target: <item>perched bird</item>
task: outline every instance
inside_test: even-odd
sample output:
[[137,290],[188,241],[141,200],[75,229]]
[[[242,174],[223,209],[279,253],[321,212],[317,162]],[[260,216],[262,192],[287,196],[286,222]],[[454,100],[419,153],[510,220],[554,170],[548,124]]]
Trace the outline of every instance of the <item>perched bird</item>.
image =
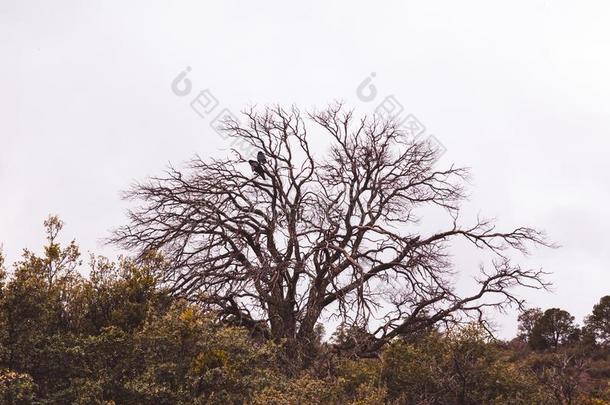
[[265,173],[261,165],[258,161],[252,160],[248,160],[249,163],[253,172],[257,174],[263,179],[265,179]]
[[267,160],[265,154],[261,151],[259,151],[257,155],[257,159],[260,164],[266,164],[267,162]]

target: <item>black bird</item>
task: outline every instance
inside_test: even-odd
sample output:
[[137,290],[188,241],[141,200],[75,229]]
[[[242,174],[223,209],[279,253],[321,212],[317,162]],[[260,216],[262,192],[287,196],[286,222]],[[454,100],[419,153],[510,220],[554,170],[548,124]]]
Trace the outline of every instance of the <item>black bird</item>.
[[249,163],[253,172],[257,174],[263,179],[265,179],[265,173],[260,163],[254,160],[248,160]]
[[261,151],[259,151],[257,155],[257,159],[260,164],[266,164],[267,162],[267,160],[265,154]]

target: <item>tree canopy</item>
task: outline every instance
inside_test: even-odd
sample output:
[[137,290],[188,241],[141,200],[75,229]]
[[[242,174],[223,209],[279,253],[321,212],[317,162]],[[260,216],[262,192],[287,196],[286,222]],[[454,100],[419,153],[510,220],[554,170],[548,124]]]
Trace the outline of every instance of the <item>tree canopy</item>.
[[[124,257],[114,261],[93,254],[84,264],[76,241],[62,244],[60,234],[63,224],[56,216],[46,221],[47,241],[41,252],[24,250],[22,258],[0,274],[0,403],[5,404],[194,404],[404,404],[570,404],[601,405],[609,402],[610,352],[600,339],[592,344],[579,338],[559,339],[556,347],[529,349],[520,338],[507,343],[495,340],[477,323],[462,325],[452,324],[447,328],[430,327],[416,334],[398,336],[379,350],[379,357],[359,358],[358,343],[372,338],[365,327],[342,323],[330,340],[325,340],[322,325],[316,324],[314,337],[309,345],[310,362],[295,362],[291,346],[267,338],[257,330],[227,322],[210,308],[204,297],[187,300],[177,296],[157,277],[170,266],[163,257],[151,253],[137,262]],[[571,322],[572,317],[564,310],[550,309],[535,319],[532,334],[551,313]],[[587,322],[600,313],[597,305]]]
[[[253,173],[246,166],[251,158],[233,149],[231,157],[213,160],[193,159],[185,170],[170,168],[165,175],[135,184],[125,195],[137,205],[129,213],[129,223],[116,231],[112,241],[145,257],[150,251],[162,254],[170,265],[157,275],[177,296],[201,299],[224,320],[246,327],[274,340],[287,339],[298,346],[313,339],[315,324],[331,313],[339,316],[344,324],[366,328],[369,336],[357,345],[360,356],[374,355],[382,346],[397,336],[412,334],[438,324],[474,319],[485,325],[485,309],[523,306],[513,287],[546,288],[542,270],[522,268],[511,260],[514,252],[525,253],[534,245],[551,246],[541,231],[522,225],[506,231],[498,230],[492,220],[481,218],[462,220],[459,207],[466,197],[465,186],[468,170],[456,167],[437,167],[438,152],[429,143],[410,139],[394,121],[377,116],[358,118],[338,104],[323,110],[304,115],[295,107],[286,110],[280,107],[246,111],[242,123],[230,119],[225,122],[225,134],[267,157]],[[474,294],[460,295],[454,287],[449,245],[461,238],[496,257],[479,271]],[[419,210],[434,206],[447,220],[447,229],[428,234],[417,230]],[[311,131],[323,132],[329,141],[327,153],[320,156],[312,152]]]
[[598,304],[596,304],[593,308],[592,314],[585,319],[585,327],[587,331],[591,332],[594,338],[601,343],[605,345],[610,345],[610,294],[601,298]]

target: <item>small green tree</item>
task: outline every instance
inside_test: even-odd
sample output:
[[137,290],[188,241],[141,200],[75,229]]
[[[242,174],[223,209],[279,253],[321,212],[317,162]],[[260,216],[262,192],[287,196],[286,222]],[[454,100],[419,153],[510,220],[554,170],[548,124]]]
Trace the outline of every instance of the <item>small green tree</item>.
[[559,346],[577,338],[578,329],[574,324],[574,317],[567,311],[556,308],[551,308],[546,310],[542,316],[536,321],[531,331],[530,336],[529,343],[532,348],[541,350],[551,348],[555,349]]
[[64,224],[55,216],[50,216],[44,223],[47,240],[42,256],[25,249],[21,260],[16,263],[13,275],[4,288],[0,302],[0,311],[3,315],[5,328],[1,344],[5,351],[3,366],[9,369],[28,373],[37,383],[39,392],[44,396],[51,391],[58,391],[68,387],[72,373],[78,374],[79,370],[71,366],[75,357],[66,351],[70,339],[63,339],[62,333],[75,331],[77,321],[75,319],[81,307],[78,302],[83,280],[75,270],[80,263],[80,254],[74,240],[64,247],[58,242],[58,236]]
[[540,308],[532,308],[524,311],[518,316],[518,337],[524,341],[529,341],[536,322],[542,317],[543,313]]
[[596,341],[598,343],[604,346],[610,346],[610,294],[601,298],[598,304],[595,305],[591,314],[585,319],[585,327],[587,331],[592,334]]

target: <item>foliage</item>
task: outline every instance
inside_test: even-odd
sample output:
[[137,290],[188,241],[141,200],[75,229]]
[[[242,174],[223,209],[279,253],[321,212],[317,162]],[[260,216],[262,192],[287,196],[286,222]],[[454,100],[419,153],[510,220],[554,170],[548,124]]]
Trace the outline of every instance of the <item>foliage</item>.
[[532,308],[525,310],[519,314],[518,319],[519,324],[518,329],[519,332],[518,337],[525,341],[529,341],[531,335],[535,325],[538,320],[542,317],[543,313],[540,308]]
[[0,403],[8,405],[29,404],[33,401],[36,386],[31,376],[24,373],[20,373],[5,369],[0,369]]
[[519,365],[506,361],[498,347],[489,341],[483,331],[472,326],[446,335],[433,334],[418,344],[397,341],[384,352],[384,367],[382,375],[388,389],[389,397],[403,403],[446,403],[527,404],[534,403],[543,396],[532,382],[533,376]]
[[565,344],[571,341],[578,340],[579,329],[574,324],[574,317],[566,311],[558,308],[550,308],[545,311],[535,322],[532,328],[528,341],[531,347],[535,349],[547,349],[551,348],[556,349],[561,344]]
[[586,318],[585,325],[586,330],[589,331],[597,342],[605,346],[610,346],[610,294],[601,298],[598,304],[594,306],[591,315]]
[[[391,404],[608,404],[610,400],[610,351],[603,343],[602,334],[597,334],[597,345],[583,344],[574,333],[573,318],[565,311],[553,309],[536,318],[527,338],[536,339],[535,333],[545,336],[557,336],[557,346],[533,351],[521,340],[507,344],[495,341],[478,324],[462,325],[443,330],[431,327],[417,333],[397,336],[375,357],[362,358],[354,348],[372,338],[366,326],[340,325],[329,342],[323,340],[324,330],[318,323],[314,338],[308,343],[310,364],[292,364],[288,351],[294,350],[289,341],[275,341],[225,318],[223,322],[202,300],[187,300],[170,294],[153,275],[167,264],[163,258],[153,253],[137,263],[124,257],[115,262],[92,255],[88,271],[83,271],[78,246],[73,242],[64,245],[57,241],[62,222],[53,216],[46,222],[47,242],[40,255],[28,249],[8,273],[0,275],[0,404],[305,404],[347,404],[358,405]],[[604,313],[605,297],[587,319],[587,326],[598,332]],[[549,324],[548,318],[562,321]]]

